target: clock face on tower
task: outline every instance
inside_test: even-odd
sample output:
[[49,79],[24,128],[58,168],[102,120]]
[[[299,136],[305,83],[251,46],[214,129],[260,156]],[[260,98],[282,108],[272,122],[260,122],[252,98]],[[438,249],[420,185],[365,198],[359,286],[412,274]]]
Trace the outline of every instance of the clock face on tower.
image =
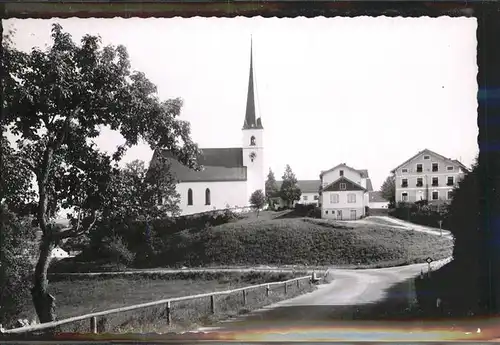
[[250,158],[252,162],[253,162],[256,157],[256,153],[255,152],[251,152],[249,155]]

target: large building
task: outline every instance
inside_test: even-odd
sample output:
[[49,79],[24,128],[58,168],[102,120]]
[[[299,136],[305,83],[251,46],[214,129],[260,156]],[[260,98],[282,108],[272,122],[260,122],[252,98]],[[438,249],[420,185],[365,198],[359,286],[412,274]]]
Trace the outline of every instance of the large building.
[[[180,207],[182,215],[209,211],[217,209],[247,207],[252,193],[259,189],[265,192],[266,171],[264,167],[264,130],[261,119],[256,117],[254,93],[252,47],[250,53],[250,63],[246,110],[242,130],[242,146],[233,148],[200,148],[201,154],[198,158],[199,164],[203,165],[203,171],[196,171],[188,168],[181,163],[168,151],[154,152],[152,162],[161,154],[168,158],[171,164],[171,171],[178,181],[177,190],[181,197]],[[214,135],[219,135],[218,126],[214,126]]]
[[[321,182],[320,180],[298,180],[297,183],[298,188],[301,190],[301,195],[300,200],[295,201],[292,206],[296,204],[300,204],[307,205],[312,204],[319,205],[319,193]],[[276,198],[280,207],[286,206],[286,202],[285,202],[280,198]],[[279,191],[283,182],[283,181],[279,180],[276,183]]]
[[452,190],[469,170],[459,160],[447,158],[428,149],[424,149],[404,162],[390,172],[395,176],[395,202],[414,202],[422,200],[427,200],[431,203],[438,203],[449,202],[452,198]]
[[322,171],[320,175],[321,183],[321,217],[326,218],[344,220],[353,220],[358,219],[366,215],[366,209],[369,204],[369,192],[373,192],[372,184],[366,169],[361,170],[355,169],[343,163],[325,171]]

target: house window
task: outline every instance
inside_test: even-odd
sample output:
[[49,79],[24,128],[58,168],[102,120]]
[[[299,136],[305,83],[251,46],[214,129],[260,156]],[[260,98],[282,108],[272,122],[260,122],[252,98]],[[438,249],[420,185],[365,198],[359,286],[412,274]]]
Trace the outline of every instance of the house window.
[[432,172],[437,172],[439,170],[438,163],[432,163]]
[[425,199],[424,198],[423,195],[423,191],[418,191],[418,198],[416,199],[421,200]]
[[188,189],[187,198],[188,198],[187,203],[189,205],[193,205],[193,193],[192,189]]
[[306,195],[304,195],[303,198],[304,201],[307,201],[308,200],[308,196]]
[[325,214],[328,214],[328,210],[327,211],[326,209]]
[[351,193],[347,195],[348,199],[348,203],[355,203],[356,201],[356,194]]
[[403,202],[407,202],[408,200],[408,193],[406,192],[404,192],[401,194],[402,198],[401,198]]
[[423,179],[421,178],[417,178],[417,181],[416,186],[418,187],[422,187],[423,185]]
[[430,156],[426,155],[422,158],[424,158],[424,160],[426,160],[430,159]]
[[255,136],[251,136],[250,141],[250,146],[255,146],[256,144],[255,140],[256,142],[256,140]]
[[432,194],[432,200],[438,200],[439,198],[439,192],[437,191],[433,191]]
[[450,200],[453,198],[453,190],[449,190],[447,193],[447,199]]
[[453,176],[449,176],[448,178],[447,176],[447,185],[449,186],[453,186],[454,184],[454,178]]
[[402,169],[402,173],[407,173],[408,171],[408,169]]
[[344,183],[340,183],[340,190],[346,190],[346,184]]
[[211,205],[211,197],[210,190],[208,187],[205,192],[205,205]]
[[423,167],[422,164],[417,164],[416,169],[417,172],[420,173],[423,171]]
[[447,169],[447,171],[453,171],[454,169],[454,167],[452,166],[448,166]]
[[331,194],[330,197],[330,203],[338,203],[339,201],[339,195],[337,194]]
[[342,170],[339,171],[340,176],[344,176],[344,171]]
[[402,179],[402,182],[401,187],[406,188],[404,187],[408,187],[408,179],[404,178],[406,179]]
[[438,177],[432,177],[432,186],[438,186],[439,184]]
[[319,196],[317,195],[315,195],[314,198],[314,200],[319,200]]

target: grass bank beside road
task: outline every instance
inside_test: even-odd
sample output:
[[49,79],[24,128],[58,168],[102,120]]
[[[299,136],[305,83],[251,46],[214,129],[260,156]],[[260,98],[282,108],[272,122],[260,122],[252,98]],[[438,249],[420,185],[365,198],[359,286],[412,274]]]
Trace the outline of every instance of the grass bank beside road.
[[[222,272],[188,273],[183,272],[174,274],[134,275],[125,277],[80,277],[76,279],[69,276],[61,276],[56,279],[52,278],[48,288],[56,298],[58,320],[96,312],[171,298],[221,291],[225,291],[248,286],[287,280],[298,277],[305,276],[306,272],[286,273],[254,272],[248,273]],[[183,330],[206,325],[212,321],[228,317],[313,290],[314,286],[304,280],[299,285],[291,284],[285,296],[283,287],[276,286],[268,298],[262,288],[248,293],[246,304],[243,305],[242,294],[232,294],[225,296],[216,296],[216,314],[210,315],[210,298],[198,299],[172,303],[172,326],[166,327],[165,305],[117,314],[113,314],[103,319],[106,331],[117,332],[138,332],[166,330]],[[89,332],[89,322],[80,322],[63,327],[63,331],[76,332]],[[23,317],[31,319],[35,316],[29,300]]]
[[381,267],[424,262],[429,255],[436,261],[451,256],[453,243],[450,239],[415,231],[405,231],[384,225],[372,225],[358,224],[354,227],[342,226],[335,222],[309,218],[292,218],[230,223],[221,225],[198,232],[184,231],[172,237],[167,255],[160,259],[165,266],[184,266],[188,267],[264,265],[333,266],[341,267],[345,266],[368,265],[375,267]]

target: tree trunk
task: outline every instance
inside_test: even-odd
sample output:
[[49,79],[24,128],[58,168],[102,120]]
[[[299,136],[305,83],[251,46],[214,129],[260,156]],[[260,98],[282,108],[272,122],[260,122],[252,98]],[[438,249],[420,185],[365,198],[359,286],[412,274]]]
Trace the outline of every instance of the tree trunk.
[[50,322],[55,320],[55,298],[48,293],[48,288],[47,271],[51,260],[50,256],[55,244],[53,236],[53,228],[47,221],[47,208],[48,200],[47,187],[49,175],[49,171],[51,166],[54,149],[49,145],[45,151],[41,167],[41,173],[37,176],[38,180],[39,193],[38,222],[43,234],[41,241],[39,258],[35,269],[34,280],[34,285],[31,291],[33,303],[40,322],[43,323]]
[[54,243],[49,233],[45,233],[42,237],[42,241],[40,247],[40,252],[38,261],[35,269],[34,280],[34,285],[31,291],[33,303],[40,323],[44,323],[53,321],[56,319],[55,310],[55,298],[48,293],[48,288],[47,271],[51,260],[50,255],[54,247]]

